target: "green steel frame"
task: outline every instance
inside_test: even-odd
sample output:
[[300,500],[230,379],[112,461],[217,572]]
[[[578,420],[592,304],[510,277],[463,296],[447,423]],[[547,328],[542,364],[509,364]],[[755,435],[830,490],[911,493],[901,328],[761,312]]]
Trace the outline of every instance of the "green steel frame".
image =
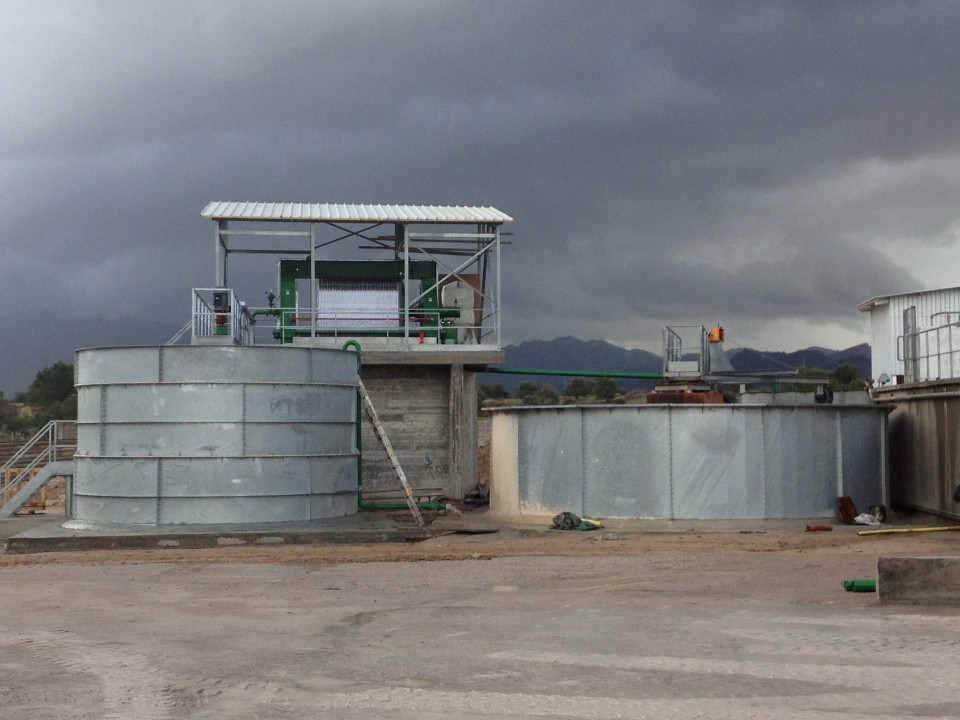
[[422,288],[413,306],[408,309],[411,328],[427,337],[436,338],[439,343],[456,342],[456,329],[444,327],[442,319],[458,316],[458,309],[441,307],[436,261],[410,261],[406,264],[401,260],[315,260],[313,276],[310,271],[310,260],[279,260],[279,303],[280,325],[274,332],[275,337],[285,343],[291,343],[294,337],[311,336],[311,326],[298,325],[296,284],[298,280],[395,280],[399,293],[398,316],[402,322],[398,328],[333,330],[316,328],[316,336],[371,335],[403,336],[406,332],[403,323],[407,316],[405,272],[408,266],[408,279],[419,280]]

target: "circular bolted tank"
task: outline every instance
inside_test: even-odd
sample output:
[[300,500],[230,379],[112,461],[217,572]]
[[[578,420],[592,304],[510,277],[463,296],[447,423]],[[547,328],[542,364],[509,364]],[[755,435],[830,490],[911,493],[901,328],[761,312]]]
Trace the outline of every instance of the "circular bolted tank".
[[273,346],[190,346],[94,348],[77,351],[78,436],[73,494],[73,516],[76,520],[138,524],[209,524],[307,521],[349,515],[357,512],[357,450],[355,440],[357,376],[357,354],[344,350]]

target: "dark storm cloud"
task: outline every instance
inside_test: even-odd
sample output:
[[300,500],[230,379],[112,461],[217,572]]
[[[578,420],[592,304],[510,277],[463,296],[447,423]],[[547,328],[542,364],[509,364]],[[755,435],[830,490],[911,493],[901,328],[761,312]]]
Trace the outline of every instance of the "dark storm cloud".
[[[957,268],[923,258],[954,243],[959,214],[954,208],[960,184],[960,84],[959,6],[950,3],[394,2],[0,2],[0,249],[0,300],[9,313],[40,312],[50,333],[74,319],[166,319],[176,328],[186,319],[189,287],[212,282],[212,226],[198,215],[208,199],[491,204],[515,216],[515,243],[505,250],[506,330],[511,341],[565,334],[657,346],[660,325],[678,320],[739,325],[767,346],[854,344],[865,339],[863,321],[852,306],[872,295],[942,284]],[[273,281],[271,263],[247,283],[259,294]],[[18,337],[4,326],[5,364]],[[31,371],[55,358],[22,360]],[[785,320],[795,327],[789,338],[780,331]]]

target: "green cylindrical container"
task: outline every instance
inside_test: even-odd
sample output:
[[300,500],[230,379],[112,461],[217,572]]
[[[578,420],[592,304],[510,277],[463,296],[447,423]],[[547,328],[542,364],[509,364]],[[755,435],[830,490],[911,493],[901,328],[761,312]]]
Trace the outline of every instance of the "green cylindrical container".
[[876,592],[876,581],[872,579],[855,579],[853,580],[846,580],[842,582],[843,586],[847,591],[856,592]]

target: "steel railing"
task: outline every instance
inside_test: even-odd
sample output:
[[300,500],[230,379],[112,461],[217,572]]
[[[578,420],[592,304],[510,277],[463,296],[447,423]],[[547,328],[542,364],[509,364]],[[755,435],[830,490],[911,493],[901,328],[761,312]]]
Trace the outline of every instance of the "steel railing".
[[[469,317],[463,318],[446,308],[428,310],[410,309],[409,316],[403,311],[372,313],[368,309],[340,307],[335,308],[319,307],[313,314],[309,308],[288,309],[270,308],[250,308],[252,343],[269,343],[271,339],[283,338],[288,341],[295,337],[316,337],[337,340],[356,338],[380,339],[395,344],[417,345],[428,344],[497,347],[496,315],[492,313],[480,314],[472,309],[468,311]],[[316,325],[315,331],[311,332],[311,324],[315,319]]]
[[6,501],[7,496],[21,481],[30,477],[48,463],[72,459],[77,446],[75,421],[53,420],[48,423],[14,453],[0,468],[0,506]]
[[[233,291],[225,288],[198,288],[192,290],[192,315],[188,326],[193,344],[207,342],[212,338],[220,338],[237,345],[270,344],[278,339],[289,342],[295,337],[318,337],[341,341],[350,338],[381,338],[393,344],[412,345],[438,344],[464,346],[480,346],[499,349],[499,313],[494,309],[466,308],[403,309],[371,312],[370,308],[355,308],[342,305],[310,308],[249,307],[238,301]],[[167,343],[172,345],[187,332],[185,327]],[[213,293],[225,293],[219,297],[220,302],[215,302]]]
[[956,378],[960,377],[960,323],[952,323],[905,333],[898,338],[897,355],[899,360],[904,362],[904,380],[909,383]]
[[[239,301],[232,290],[225,288],[194,288],[192,294],[191,337],[193,342],[198,338],[211,338],[220,337],[227,338],[237,345],[252,345],[251,316],[245,305]],[[217,295],[227,298],[225,303],[216,302]]]

